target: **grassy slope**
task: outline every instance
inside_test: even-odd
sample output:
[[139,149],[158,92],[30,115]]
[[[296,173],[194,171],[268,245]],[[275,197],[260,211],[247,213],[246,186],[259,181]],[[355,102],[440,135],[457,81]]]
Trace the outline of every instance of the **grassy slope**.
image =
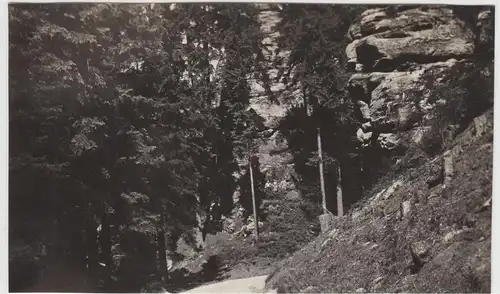
[[[491,206],[484,205],[492,197],[492,126],[483,134],[476,134],[472,124],[462,135],[457,137],[453,149],[455,154],[454,173],[450,187],[443,189],[441,182],[429,188],[428,179],[439,179],[443,162],[440,156],[415,169],[401,173],[399,179],[403,184],[385,199],[374,195],[360,207],[345,217],[336,220],[336,229],[320,237],[279,264],[268,280],[267,286],[282,292],[398,292],[486,292],[490,290]],[[410,204],[411,209],[405,216],[401,216],[401,203]],[[489,111],[487,117],[492,125],[493,112]],[[395,180],[385,182],[385,187],[389,187]]]

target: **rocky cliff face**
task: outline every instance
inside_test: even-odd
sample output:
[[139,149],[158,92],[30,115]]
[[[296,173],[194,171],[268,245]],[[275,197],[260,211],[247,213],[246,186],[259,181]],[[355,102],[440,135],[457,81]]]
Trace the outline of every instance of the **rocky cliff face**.
[[[269,129],[263,132],[257,142],[259,159],[262,171],[266,174],[267,182],[267,187],[277,191],[287,192],[291,190],[296,190],[290,177],[293,172],[293,168],[290,163],[291,155],[287,150],[287,142],[281,138],[276,129],[280,120],[284,118],[288,110],[298,102],[291,99],[283,99],[292,95],[282,82],[276,81],[277,74],[280,66],[285,66],[287,56],[289,52],[280,52],[279,57],[284,59],[281,65],[275,65],[276,56],[277,40],[279,33],[274,30],[274,26],[280,21],[279,12],[273,10],[266,4],[257,4],[260,10],[259,20],[262,31],[266,36],[263,41],[263,53],[264,57],[268,62],[267,72],[271,82],[270,88],[275,101],[270,101],[269,96],[261,85],[254,81],[252,83],[252,98],[250,102],[250,107],[260,116],[264,119],[264,125]],[[246,164],[243,160],[241,164]]]
[[[280,20],[279,12],[270,8],[268,4],[256,4],[260,12],[258,19],[265,37],[262,43],[263,55],[267,63],[267,71],[270,81],[270,88],[274,101],[271,100],[264,87],[258,83],[257,79],[250,77],[251,89],[251,97],[249,108],[253,110],[261,117],[267,130],[261,132],[255,142],[257,149],[256,155],[259,159],[261,171],[266,175],[266,183],[264,188],[269,190],[278,195],[284,195],[288,193],[297,194],[297,189],[292,180],[294,169],[291,162],[292,156],[288,150],[288,145],[277,130],[278,124],[286,115],[288,110],[295,105],[298,99],[285,99],[285,97],[293,97],[293,93],[282,83],[276,80],[279,69],[285,66],[288,52],[280,52],[278,57],[276,53],[278,33],[274,27]],[[241,207],[237,203],[230,217],[224,218],[224,231],[231,233],[238,232],[247,225],[251,225],[252,219],[243,220]],[[234,175],[238,177],[247,169],[247,158],[239,158],[240,174]],[[232,196],[236,204],[239,199],[238,189]],[[275,61],[279,58],[284,58],[281,65],[277,65]],[[268,207],[268,201],[264,201],[262,205],[266,211]]]
[[268,180],[267,186],[275,190],[280,190],[287,191],[295,189],[290,176],[293,172],[293,167],[289,162],[291,159],[291,155],[287,150],[287,142],[281,139],[278,132],[274,131],[281,119],[284,118],[288,110],[295,105],[295,101],[289,99],[285,101],[284,97],[291,96],[284,84],[276,80],[277,74],[279,70],[279,66],[285,66],[286,58],[289,52],[280,52],[279,57],[284,58],[283,63],[277,66],[274,61],[278,58],[276,57],[277,40],[279,33],[274,30],[274,26],[280,21],[279,12],[270,9],[269,5],[265,4],[258,4],[261,11],[259,18],[261,24],[262,32],[267,35],[263,42],[264,48],[263,55],[269,63],[268,70],[268,74],[271,81],[271,91],[277,103],[272,103],[269,98],[260,86],[256,84],[252,87],[254,95],[254,97],[251,101],[251,106],[259,115],[265,119],[265,124],[269,129],[258,142],[259,146],[259,154],[258,154],[262,169],[266,173]]
[[426,121],[431,117],[436,105],[448,103],[437,99],[434,90],[443,85],[447,85],[453,77],[470,68],[470,59],[488,43],[488,34],[491,34],[491,12],[487,10],[478,13],[475,24],[464,20],[453,8],[436,6],[422,6],[416,7],[401,5],[388,8],[378,8],[366,10],[361,16],[358,22],[351,27],[348,34],[351,42],[346,49],[349,69],[354,72],[348,86],[351,96],[359,107],[359,114],[362,124],[357,134],[358,139],[365,148],[375,146],[387,150],[395,149],[399,145],[401,131],[410,131],[412,139],[418,142],[420,131],[416,126],[424,126]]
[[369,71],[391,71],[403,66],[405,62],[412,63],[431,63],[439,60],[444,61],[451,58],[467,58],[473,54],[475,36],[470,26],[456,16],[451,8],[437,7],[422,7],[414,8],[402,6],[396,7],[391,7],[391,9],[379,8],[367,10],[361,16],[360,22],[352,26],[349,32],[349,36],[353,41],[347,46],[346,53],[352,67]]
[[[350,28],[347,37],[350,41],[345,51],[348,58],[348,68],[353,72],[348,84],[349,96],[358,104],[360,127],[355,134],[362,146],[363,170],[367,172],[390,160],[395,152],[400,152],[407,143],[422,144],[425,132],[429,129],[438,107],[456,102],[443,99],[437,94],[438,89],[449,86],[461,73],[468,72],[474,66],[472,60],[492,46],[492,12],[488,9],[474,8],[474,13],[447,6],[422,6],[400,5],[387,8],[375,8],[366,10]],[[289,108],[300,103],[300,95],[278,82],[272,82],[271,89],[278,103],[271,103],[262,87],[254,82],[251,106],[265,120],[265,124],[269,129],[259,142],[259,157],[262,168],[268,179],[268,187],[285,193],[291,190],[296,190],[292,183],[293,167],[289,162],[292,157],[287,150],[287,142],[279,140],[279,134],[273,130]],[[269,63],[269,76],[273,81],[279,68],[271,61],[276,60],[275,52],[278,33],[272,29],[279,20],[279,13],[271,10],[265,5],[259,5],[261,11],[260,20],[262,28],[268,37],[263,41],[267,46],[263,53]],[[456,134],[456,125],[447,126],[452,136]],[[281,52],[283,58],[286,63],[287,52]],[[367,177],[366,186],[370,186],[370,177]],[[297,99],[282,99],[285,97],[296,97]],[[484,75],[492,75],[486,69]],[[454,100],[464,99],[458,96]]]

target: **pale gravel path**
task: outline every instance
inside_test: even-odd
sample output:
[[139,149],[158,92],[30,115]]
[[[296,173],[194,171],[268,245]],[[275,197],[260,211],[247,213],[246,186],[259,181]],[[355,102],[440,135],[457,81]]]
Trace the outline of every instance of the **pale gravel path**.
[[230,280],[198,287],[182,293],[215,293],[213,294],[222,293],[265,293],[272,294],[277,292],[273,291],[264,292],[265,285],[265,281],[268,275],[264,275],[255,277],[242,279]]

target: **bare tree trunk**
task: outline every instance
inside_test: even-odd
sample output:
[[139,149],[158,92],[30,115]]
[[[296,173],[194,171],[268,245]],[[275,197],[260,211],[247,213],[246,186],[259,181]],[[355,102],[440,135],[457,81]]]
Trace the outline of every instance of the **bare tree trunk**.
[[162,211],[160,219],[160,223],[157,229],[157,244],[158,252],[159,264],[158,262],[159,268],[159,273],[161,277],[161,281],[164,282],[167,280],[168,276],[168,272],[166,256],[166,244],[164,230],[163,228],[164,224],[164,215]]
[[88,212],[86,220],[86,226],[85,230],[86,234],[86,250],[87,256],[86,265],[88,273],[94,274],[95,272],[98,261],[98,254],[97,231],[96,224],[94,220],[92,208],[91,204],[89,204]]
[[318,128],[317,131],[317,139],[318,149],[319,163],[320,183],[322,195],[322,203],[324,215],[328,212],[326,202],[326,195],[324,179],[323,164],[322,150],[321,143],[321,135],[320,128]]
[[337,212],[338,216],[343,216],[343,199],[341,183],[341,170],[340,163],[337,159]]
[[[207,41],[204,41],[203,44],[203,49],[205,53],[205,59],[206,57],[205,64],[208,67],[206,68],[210,68],[210,61],[209,50],[209,46]],[[205,81],[207,86],[210,85],[210,71],[206,74]]]
[[253,172],[251,158],[249,155],[249,170],[251,183],[251,187],[253,210],[254,219],[255,229],[255,236],[257,240],[259,236],[259,230],[258,217],[257,213],[256,200],[254,186]]
[[309,117],[309,107],[308,102],[306,96],[306,86],[304,86],[306,85],[302,86],[302,91],[303,99],[304,109],[306,117]]
[[111,237],[110,222],[108,213],[104,212],[102,216],[101,223],[101,230],[99,238],[99,241],[101,249],[101,261],[104,265],[104,284],[105,290],[109,290],[111,279],[112,257],[111,246],[112,248],[111,241]]

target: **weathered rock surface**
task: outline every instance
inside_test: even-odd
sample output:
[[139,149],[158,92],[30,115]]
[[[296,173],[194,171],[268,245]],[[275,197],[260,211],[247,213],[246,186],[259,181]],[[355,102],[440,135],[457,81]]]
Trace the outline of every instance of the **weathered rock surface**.
[[360,21],[351,28],[350,34],[354,41],[346,48],[346,53],[351,64],[361,63],[365,69],[371,69],[375,71],[389,71],[393,69],[399,64],[407,61],[421,63],[425,63],[430,61],[445,60],[450,58],[470,56],[474,51],[474,35],[472,29],[456,16],[450,8],[437,7],[433,8],[418,8],[400,11],[388,12],[387,9],[379,8],[367,10],[362,16]]
[[[351,26],[348,34],[351,42],[347,47],[348,67],[357,72],[349,79],[348,88],[351,98],[356,101],[359,108],[359,117],[363,124],[357,136],[363,147],[375,147],[370,143],[375,142],[380,148],[390,150],[395,149],[399,143],[398,136],[403,132],[409,132],[414,140],[418,142],[421,138],[421,132],[436,106],[445,104],[450,102],[439,98],[435,91],[441,86],[448,85],[453,77],[470,69],[471,65],[469,60],[475,52],[475,44],[491,43],[492,31],[491,25],[492,19],[490,10],[481,11],[477,16],[477,24],[471,24],[462,19],[452,8],[443,6],[416,6],[400,5],[387,8],[368,9],[362,14],[358,22]],[[362,71],[354,70],[361,67]],[[461,96],[454,99],[463,99]],[[420,131],[414,128],[421,127]]]
[[355,74],[350,78],[348,88],[353,99],[366,103],[366,107],[363,103],[361,109],[363,113],[362,118],[371,122],[374,128],[380,128],[397,124],[403,128],[417,119],[415,116],[420,108],[424,113],[433,109],[435,101],[428,101],[431,97],[433,87],[447,82],[450,76],[456,74],[461,65],[465,65],[465,61],[458,61],[455,59],[451,59],[444,62],[440,62],[422,65],[414,71],[395,72],[385,73],[380,72],[366,73],[359,73]]
[[[292,157],[287,148],[287,143],[276,130],[280,120],[284,117],[289,109],[299,102],[295,100],[287,97],[298,97],[293,94],[293,90],[287,89],[282,82],[276,81],[277,73],[281,67],[286,67],[286,62],[289,52],[283,50],[277,56],[276,51],[278,45],[277,40],[279,33],[274,28],[276,24],[280,21],[280,16],[278,12],[270,8],[268,4],[256,4],[260,11],[258,18],[264,36],[263,45],[267,46],[262,52],[265,59],[269,61],[267,68],[268,75],[271,81],[270,88],[273,97],[278,103],[272,103],[268,96],[269,93],[251,77],[251,95],[250,106],[258,115],[264,119],[264,125],[269,129],[261,135],[257,141],[259,161],[261,165],[261,171],[265,173],[267,181],[266,188],[270,188],[276,192],[286,192],[292,190],[296,190],[292,182],[293,167],[289,163]],[[282,63],[278,65],[272,62],[278,58],[283,58]],[[246,166],[245,160],[241,160],[239,165]]]
[[[413,71],[383,73],[379,72],[354,74],[350,79],[348,87],[352,99],[356,100],[360,106],[361,120],[370,123],[363,126],[363,132],[389,133],[395,132],[397,128],[401,130],[408,130],[419,124],[440,103],[433,94],[433,89],[448,82],[452,76],[467,69],[469,64],[465,60],[459,61],[451,59],[447,61],[421,65]],[[384,148],[392,146],[383,146],[384,139],[380,139],[381,146]],[[372,138],[365,136],[363,142]]]
[[476,27],[477,28],[476,45],[478,50],[488,50],[493,48],[494,39],[491,37],[495,34],[493,32],[494,28],[494,24],[493,11],[490,9],[485,9],[478,14],[477,18]]

